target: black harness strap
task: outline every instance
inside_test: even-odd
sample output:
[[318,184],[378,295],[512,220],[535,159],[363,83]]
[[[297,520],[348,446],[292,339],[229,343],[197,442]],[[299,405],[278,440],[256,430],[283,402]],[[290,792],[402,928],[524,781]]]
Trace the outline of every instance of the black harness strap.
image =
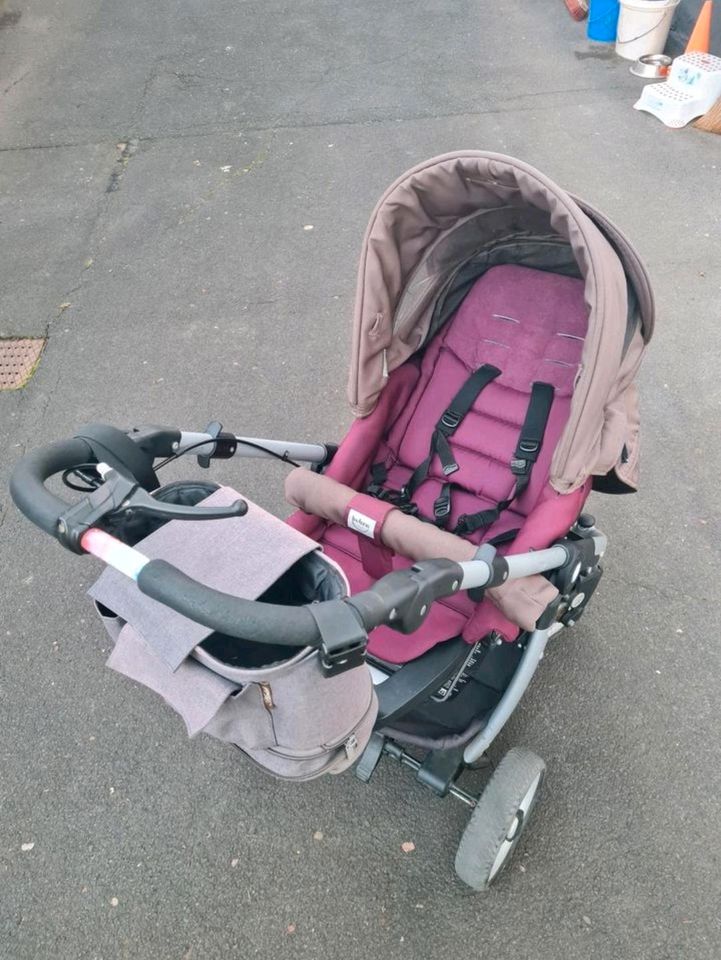
[[497,503],[495,507],[460,517],[453,532],[465,536],[494,523],[513,501],[522,495],[530,481],[532,469],[540,451],[554,396],[554,386],[541,382],[534,382],[525,418],[514,455],[510,462],[510,468],[515,478],[515,485],[510,497]]
[[520,531],[520,528],[513,528],[488,539],[483,543],[496,547],[513,542]]
[[[476,370],[463,384],[434,428],[427,457],[414,471],[408,481],[400,491],[388,490],[383,486],[387,479],[387,469],[382,461],[371,466],[371,483],[366,490],[369,494],[387,502],[393,503],[402,510],[416,516],[419,510],[411,499],[416,490],[427,478],[434,456],[438,454],[444,475],[449,476],[459,469],[452,452],[448,441],[471,408],[482,390],[502,373],[494,366],[486,364]],[[450,495],[452,484],[446,483],[434,504],[434,519],[437,524],[443,525],[450,513]]]
[[387,480],[387,476],[388,472],[384,462],[380,461],[372,465],[371,470],[371,482],[367,488],[367,493],[379,499],[385,499],[384,495],[389,492],[384,489],[383,485]]
[[384,462],[379,462],[371,466],[371,482],[365,490],[368,494],[378,499],[392,504],[405,513],[414,516],[418,514],[417,505],[405,499],[401,491],[387,489],[382,485],[386,482],[388,472]]
[[[444,476],[448,477],[459,469],[449,443],[449,438],[453,435],[483,389],[501,374],[500,370],[494,366],[486,364],[476,370],[461,387],[437,423],[432,434],[428,456],[415,470],[401,491],[401,495],[406,502],[410,501],[416,491],[427,478],[434,456],[438,455]],[[450,482],[443,485],[441,494],[434,504],[434,517],[436,522],[442,524],[450,513]]]

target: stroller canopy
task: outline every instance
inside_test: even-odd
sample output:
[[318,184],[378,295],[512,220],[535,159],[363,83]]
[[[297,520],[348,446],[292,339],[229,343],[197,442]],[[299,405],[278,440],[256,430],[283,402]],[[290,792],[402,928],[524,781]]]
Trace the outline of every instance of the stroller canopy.
[[491,153],[467,151],[437,157],[412,168],[389,187],[374,210],[364,238],[358,279],[348,396],[354,413],[362,418],[372,412],[391,372],[424,346],[453,313],[474,281],[490,267],[509,262],[583,278],[588,326],[569,419],[555,452],[549,481],[561,493],[580,487],[591,474],[605,474],[615,462],[628,431],[637,432],[634,379],[645,347],[653,332],[654,306],[648,275],[634,250],[619,230],[589,204],[571,196],[534,168],[516,159]]

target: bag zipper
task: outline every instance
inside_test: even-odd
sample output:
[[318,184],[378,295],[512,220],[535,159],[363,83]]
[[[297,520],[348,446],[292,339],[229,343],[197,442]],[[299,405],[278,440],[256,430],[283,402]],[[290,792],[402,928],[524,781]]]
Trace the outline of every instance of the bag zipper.
[[268,712],[271,712],[275,707],[273,699],[271,684],[266,681],[261,681],[257,683],[260,689],[261,697],[263,705]]
[[354,724],[351,730],[335,740],[323,744],[316,749],[300,757],[287,752],[277,745],[266,748],[269,752],[288,760],[302,761],[315,759],[329,753],[332,763],[338,758],[332,753],[343,746],[349,759],[358,749],[358,739],[355,731],[364,724],[374,705],[373,691],[372,691],[369,703],[363,714]]

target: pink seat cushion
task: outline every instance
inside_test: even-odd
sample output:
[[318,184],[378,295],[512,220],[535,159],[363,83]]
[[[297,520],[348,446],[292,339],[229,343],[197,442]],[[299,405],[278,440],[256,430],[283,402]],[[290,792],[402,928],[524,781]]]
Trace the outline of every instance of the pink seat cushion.
[[[384,461],[388,469],[387,488],[399,489],[428,454],[433,428],[463,383],[482,364],[493,364],[503,372],[482,391],[450,440],[459,470],[453,475],[452,514],[447,528],[452,530],[459,516],[492,507],[513,492],[515,482],[509,466],[527,410],[533,381],[553,384],[555,393],[542,448],[527,488],[493,526],[470,535],[469,540],[478,543],[510,529],[521,527],[546,488],[552,455],[567,419],[587,325],[582,280],[513,265],[490,268],[474,285],[457,312],[424,351],[416,384],[395,421],[387,424],[386,437],[371,461]],[[415,657],[438,642],[460,634],[476,607],[466,594],[435,605],[421,629],[408,637],[384,627],[373,632],[369,648],[375,655],[398,663]],[[373,580],[363,568],[356,533],[331,524],[321,538],[327,553],[345,569],[354,592],[367,588]],[[427,479],[413,496],[423,516],[430,517],[445,478],[435,457]],[[496,624],[497,612],[486,600],[489,630]],[[408,560],[397,555],[392,563],[396,569],[408,566]],[[484,623],[476,616],[473,623]]]

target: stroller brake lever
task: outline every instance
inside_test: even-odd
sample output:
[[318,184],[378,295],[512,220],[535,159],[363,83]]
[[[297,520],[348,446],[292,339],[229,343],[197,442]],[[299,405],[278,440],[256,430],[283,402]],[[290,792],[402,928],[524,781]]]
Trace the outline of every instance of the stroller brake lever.
[[211,506],[205,507],[166,503],[162,501],[157,500],[139,486],[131,494],[124,499],[117,511],[127,515],[142,514],[168,519],[185,520],[201,520],[224,519],[243,516],[248,512],[248,503],[241,498],[226,506]]
[[76,552],[80,552],[80,538],[84,532],[106,517],[124,515],[129,517],[137,513],[147,514],[170,520],[203,520],[222,519],[244,516],[248,510],[248,504],[240,498],[228,506],[199,507],[165,503],[154,498],[131,476],[101,464],[100,472],[104,480],[102,485],[71,506],[58,517],[56,536],[63,545]]

